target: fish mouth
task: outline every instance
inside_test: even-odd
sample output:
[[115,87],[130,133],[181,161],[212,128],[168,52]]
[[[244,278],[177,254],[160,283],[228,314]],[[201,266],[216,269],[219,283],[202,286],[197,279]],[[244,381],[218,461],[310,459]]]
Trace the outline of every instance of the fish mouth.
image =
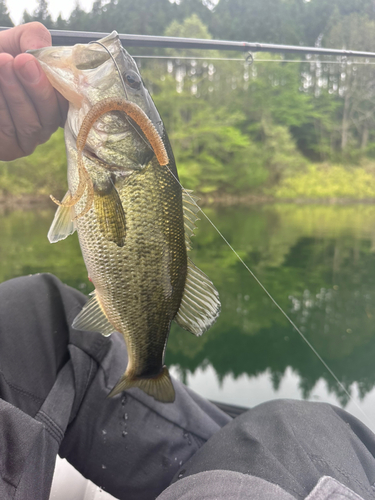
[[39,49],[27,51],[36,57],[52,86],[72,104],[79,108],[83,105],[83,97],[77,88],[74,68],[72,65],[72,48],[68,47],[48,47]]
[[110,35],[100,40],[100,44],[107,48],[110,53],[105,50],[99,44],[77,44],[73,46],[49,47],[26,51],[35,57],[39,62],[42,68],[53,87],[57,90],[71,103],[78,108],[82,107],[85,98],[82,92],[83,86],[87,88],[91,85],[102,65],[106,63],[112,56],[116,57],[121,51],[122,47],[117,32],[113,31]]

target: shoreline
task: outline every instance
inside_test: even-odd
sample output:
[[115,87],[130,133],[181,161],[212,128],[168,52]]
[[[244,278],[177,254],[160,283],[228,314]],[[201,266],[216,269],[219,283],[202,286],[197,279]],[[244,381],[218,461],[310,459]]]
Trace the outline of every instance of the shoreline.
[[[228,207],[235,206],[247,206],[271,204],[285,204],[308,205],[348,205],[361,204],[368,205],[375,204],[375,198],[356,199],[346,198],[278,198],[272,196],[262,195],[210,195],[197,193],[198,199],[198,204],[203,207],[212,206]],[[23,210],[57,208],[48,195],[26,195],[6,196],[0,196],[0,209],[14,210],[17,209]]]

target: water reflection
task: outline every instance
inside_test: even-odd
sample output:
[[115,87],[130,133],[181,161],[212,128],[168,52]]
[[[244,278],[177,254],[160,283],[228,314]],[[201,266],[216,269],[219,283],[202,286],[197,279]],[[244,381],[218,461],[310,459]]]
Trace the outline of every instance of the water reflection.
[[[375,206],[317,206],[272,205],[263,207],[207,209],[207,213],[278,302],[288,313],[345,386],[362,405],[375,409],[375,399],[370,393],[375,385],[375,343],[374,328],[375,306]],[[288,387],[287,396],[331,400],[349,408],[353,405],[320,362],[242,266],[207,221],[202,218],[197,236],[193,241],[192,259],[212,279],[219,290],[222,302],[222,312],[216,325],[199,339],[174,325],[167,351],[167,363],[174,366],[178,376],[206,396],[243,405],[253,405],[260,401],[257,394],[264,393],[264,400],[284,394],[285,383]],[[25,212],[17,211],[4,213],[0,219],[1,241],[0,280],[36,272],[52,272],[65,282],[87,293],[92,289],[83,264],[76,236],[54,245],[48,243],[46,236],[54,212],[46,210]]]

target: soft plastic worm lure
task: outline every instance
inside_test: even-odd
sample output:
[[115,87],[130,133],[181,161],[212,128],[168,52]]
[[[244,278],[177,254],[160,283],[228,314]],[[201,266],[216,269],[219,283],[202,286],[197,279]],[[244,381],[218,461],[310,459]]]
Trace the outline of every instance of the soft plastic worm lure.
[[87,186],[87,198],[85,206],[82,212],[75,217],[75,219],[82,217],[90,210],[94,197],[94,188],[90,177],[83,163],[83,152],[87,139],[89,133],[94,123],[104,114],[111,111],[122,111],[136,123],[143,132],[155,154],[158,161],[161,166],[165,166],[170,162],[165,147],[159,134],[154,126],[148,117],[138,105],[122,98],[105,98],[93,106],[84,118],[76,140],[77,154],[77,164],[79,176],[79,183],[75,194],[63,202],[61,202],[51,195],[51,199],[58,205],[66,207],[74,206],[81,198]]

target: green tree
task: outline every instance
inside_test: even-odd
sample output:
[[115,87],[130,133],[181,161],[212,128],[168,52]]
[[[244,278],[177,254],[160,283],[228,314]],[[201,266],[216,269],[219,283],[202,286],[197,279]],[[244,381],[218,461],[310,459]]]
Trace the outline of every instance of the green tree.
[[42,23],[48,28],[53,28],[54,26],[51,16],[48,10],[48,4],[47,0],[39,0],[37,8],[36,8],[31,16],[26,10],[24,11],[23,20],[24,23],[33,21],[37,21]]
[[102,4],[100,1],[95,2],[95,17],[89,15],[90,22],[94,22],[95,28],[106,31],[116,30],[121,33],[128,33],[154,35],[159,35],[163,33],[166,27],[173,19],[177,6],[169,2],[169,0],[138,0],[135,2],[132,0],[110,0],[110,2]]
[[64,19],[63,18],[61,12],[54,23],[54,27],[55,29],[64,30],[68,29],[68,22]]
[[212,22],[209,26],[214,36],[223,39],[270,43],[298,44],[300,31],[298,21],[295,21],[297,10],[300,3],[296,0],[253,0],[250,2],[247,0],[220,0],[214,11]]
[[10,27],[14,26],[14,25],[9,15],[8,9],[5,0],[0,0],[0,26],[6,27]]
[[[358,60],[350,64],[344,63],[331,70],[330,88],[342,101],[341,112],[339,116],[340,122],[338,129],[340,133],[340,146],[342,151],[346,150],[352,141],[355,141],[352,147],[359,147],[364,151],[367,146],[371,129],[375,127],[375,87],[374,83],[375,75],[374,66],[363,64],[364,60]],[[375,49],[375,20],[370,20],[368,16],[353,13],[340,19],[331,29],[326,38],[326,43],[336,48],[370,51]]]
[[82,9],[78,0],[76,1],[75,7],[70,16],[68,20],[68,26],[70,30],[85,30],[89,29],[89,15]]

